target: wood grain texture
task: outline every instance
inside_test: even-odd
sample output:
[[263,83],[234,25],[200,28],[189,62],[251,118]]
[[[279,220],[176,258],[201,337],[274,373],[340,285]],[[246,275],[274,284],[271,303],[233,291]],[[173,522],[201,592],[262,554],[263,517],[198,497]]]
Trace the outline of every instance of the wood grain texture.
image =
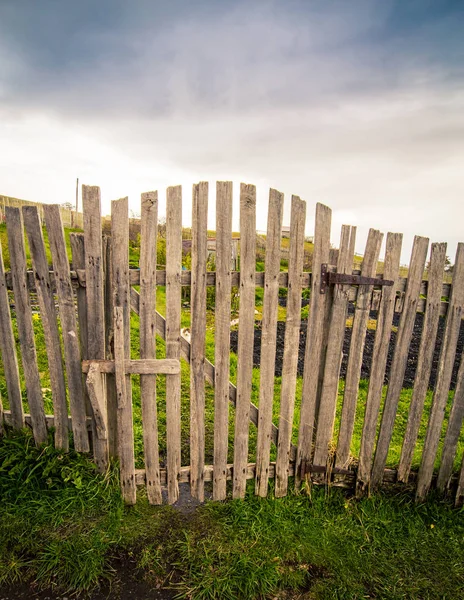
[[[82,185],[82,194],[84,228],[85,276],[85,281],[87,312],[87,359],[105,359],[105,340],[104,287],[103,256],[101,224],[101,204],[100,189],[95,186]],[[94,426],[92,431],[94,459],[101,473],[107,469],[109,457],[108,440],[98,438]]]
[[415,321],[416,307],[419,297],[420,287],[425,266],[429,240],[423,237],[415,236],[409,268],[408,284],[405,292],[404,307],[400,320],[390,374],[390,378],[382,414],[381,424],[371,476],[371,487],[380,485],[386,463],[399,401],[407,364],[408,353]]
[[246,466],[248,462],[249,427],[253,361],[255,291],[254,280],[256,253],[256,189],[254,185],[241,184],[240,191],[240,293],[238,349],[237,387],[235,418],[233,498],[243,498],[246,490]]
[[12,427],[19,429],[23,428],[25,424],[20,382],[18,362],[12,324],[12,320],[6,283],[2,249],[0,243],[0,347],[11,415],[11,423]]
[[129,271],[129,234],[128,197],[112,201],[112,211],[113,275],[114,330],[115,377],[118,403],[118,439],[121,487],[124,500],[127,504],[134,504],[136,500],[136,489],[134,475],[135,464],[131,380],[125,369],[125,361],[130,359],[130,294]]
[[208,182],[201,182],[193,186],[192,237],[192,274],[191,297],[191,351],[190,374],[190,451],[191,479],[190,483],[192,496],[202,502],[204,498],[205,431],[205,389],[204,374],[206,331],[206,277],[207,241]]
[[256,455],[256,471],[255,494],[266,498],[268,490],[271,438],[271,431],[274,395],[274,382],[277,330],[278,296],[279,291],[278,278],[280,270],[282,221],[283,215],[284,195],[276,190],[270,189],[269,201],[265,261],[265,277],[261,334],[259,411],[258,432]]
[[460,506],[463,504],[464,498],[464,455],[463,457],[459,478],[456,493],[455,499],[455,503],[456,507]]
[[106,418],[107,414],[105,400],[105,389],[102,371],[98,362],[91,362],[89,368],[86,383],[95,421],[97,435],[99,439],[107,439],[107,429]]
[[279,430],[277,449],[277,458],[275,468],[275,497],[282,497],[287,494],[290,469],[291,446],[296,388],[301,316],[301,300],[302,296],[301,273],[303,268],[306,212],[306,203],[296,196],[292,196],[291,218],[290,227],[292,234],[290,238],[290,250],[288,272],[288,284],[287,307],[280,401]]
[[[350,447],[354,428],[361,370],[366,334],[370,310],[373,285],[360,285],[358,292],[353,321],[347,369],[345,381],[341,419],[335,465],[344,469],[350,463]],[[361,277],[371,277],[375,276],[383,235],[378,230],[370,229],[367,241],[361,269]]]
[[89,452],[90,447],[86,423],[86,417],[85,400],[81,368],[81,357],[73,290],[69,272],[69,265],[64,234],[59,205],[50,205],[43,206],[52,259],[56,284],[59,310],[63,341],[70,408],[72,418],[74,446],[77,452]]
[[[79,338],[82,360],[87,359],[87,311],[86,288],[81,285],[81,281],[78,278],[76,293]],[[84,234],[78,233],[70,233],[70,243],[72,255],[72,263],[73,269],[81,270],[85,268],[85,259]],[[90,437],[90,441],[98,437],[96,431],[96,425],[93,419],[92,409],[86,385],[86,379],[87,375],[83,372],[83,381],[85,402],[87,421],[91,420]]]
[[[46,348],[55,420],[55,433],[54,437],[55,447],[65,451],[69,451],[68,411],[66,399],[66,391],[60,337],[56,315],[55,302],[50,282],[49,269],[46,253],[40,217],[36,206],[23,206],[22,211],[24,224],[29,244],[36,284],[37,297],[39,304]],[[69,274],[69,264],[67,270]]]
[[325,354],[325,342],[326,336],[324,331],[325,315],[328,309],[330,296],[326,294],[320,294],[321,272],[321,265],[329,263],[331,220],[331,209],[323,204],[317,203],[316,210],[314,243],[311,286],[311,299],[306,342],[299,430],[295,472],[295,488],[299,491],[303,473],[307,471],[311,463],[314,427],[320,389],[320,377],[324,370]]
[[[348,300],[348,286],[342,285],[336,285],[334,290],[329,333],[324,370],[315,444],[314,459],[314,464],[318,466],[326,465],[330,457],[336,408],[341,361],[346,323]],[[337,273],[347,273],[351,268],[353,257],[354,241],[356,233],[356,228],[344,225],[342,229],[337,267]]]
[[[102,239],[103,261],[104,289],[105,336],[105,355],[107,359],[114,359],[114,322],[113,284],[112,263],[112,241],[111,236],[103,235]],[[117,419],[117,399],[114,372],[104,377],[106,402],[108,441],[108,450],[110,458],[118,458]]]
[[5,207],[8,242],[13,283],[16,319],[27,395],[32,421],[34,438],[37,444],[46,443],[48,435],[42,395],[40,378],[38,368],[30,298],[26,281],[26,256],[22,216],[20,210],[14,207]]
[[[176,375],[180,373],[180,362],[175,359],[137,359],[133,360],[126,360],[125,365],[125,370],[126,374],[150,375]],[[92,364],[98,364],[100,372],[106,374],[115,374],[115,364],[114,360],[86,360],[82,361],[82,373],[88,373]]]
[[[141,195],[141,234],[140,267],[140,359],[156,359],[156,269],[157,247],[158,203],[158,192],[148,192]],[[144,453],[147,486],[147,495],[150,504],[162,504],[162,499],[160,482],[159,463],[158,432],[156,394],[156,375],[140,375],[140,386],[142,410]]]
[[418,435],[433,362],[433,357],[439,321],[442,286],[446,255],[446,243],[434,243],[431,248],[430,265],[428,271],[428,278],[426,308],[419,350],[417,366],[413,392],[409,409],[408,419],[402,449],[398,472],[398,480],[403,483],[408,481],[414,451]]
[[[181,355],[181,285],[182,253],[182,191],[181,186],[167,188],[166,215],[166,320],[162,318],[157,311],[156,316],[156,325],[158,333],[166,340],[166,358],[179,360]],[[168,503],[174,503],[179,498],[179,489],[178,485],[181,465],[181,377],[180,374],[166,377],[166,409],[167,473]]]
[[455,391],[447,428],[441,455],[441,461],[437,481],[437,486],[440,491],[449,490],[451,486],[451,480],[453,472],[453,465],[457,449],[464,416],[464,361],[461,355],[461,361],[457,379],[457,383]]
[[459,243],[457,247],[453,276],[453,280],[445,329],[438,366],[436,383],[428,425],[420,464],[416,494],[417,500],[423,500],[430,486],[432,480],[434,465],[439,444],[448,397],[454,361],[464,307],[464,243]]
[[364,417],[357,476],[356,491],[358,495],[362,495],[369,489],[374,447],[386,365],[387,361],[395,303],[402,243],[402,234],[394,233],[387,233],[384,267],[384,279],[394,280],[394,285],[383,288],[378,315],[368,392]]
[[229,418],[230,345],[231,283],[232,228],[232,182],[217,182],[216,187],[216,288],[215,311],[215,377],[214,449],[213,490],[213,500],[226,500],[226,478],[228,450]]

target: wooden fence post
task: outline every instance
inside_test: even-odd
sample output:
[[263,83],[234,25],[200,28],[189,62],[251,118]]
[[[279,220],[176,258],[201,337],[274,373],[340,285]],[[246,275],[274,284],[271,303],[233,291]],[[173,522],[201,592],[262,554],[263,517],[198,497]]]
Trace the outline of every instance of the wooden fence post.
[[256,223],[256,188],[252,185],[241,184],[240,193],[240,296],[239,319],[238,356],[237,381],[237,397],[235,415],[234,457],[233,480],[233,498],[244,498],[246,489],[246,476],[248,460],[249,422],[252,382],[254,331],[255,290]]
[[274,395],[274,385],[277,327],[277,322],[280,262],[280,254],[284,196],[278,191],[271,189],[269,197],[268,223],[267,228],[265,264],[265,277],[262,322],[260,372],[260,388],[258,434],[256,454],[256,470],[255,493],[262,497],[266,497],[268,489],[271,439],[271,431]]
[[27,270],[22,216],[19,208],[9,206],[5,208],[9,250],[15,302],[15,309],[27,395],[32,421],[34,438],[37,444],[45,443],[48,437],[39,372],[38,367],[29,291],[27,285]]
[[301,319],[301,305],[302,295],[301,274],[303,269],[306,211],[306,203],[300,200],[299,196],[292,196],[291,223],[290,254],[288,272],[287,314],[286,319],[280,402],[279,431],[277,449],[275,492],[275,497],[281,497],[287,494],[295,400]]
[[356,485],[357,494],[361,495],[369,488],[374,447],[386,365],[387,361],[395,303],[402,243],[402,234],[387,233],[384,267],[384,279],[395,281],[393,286],[383,287],[378,315],[368,392],[364,417]]
[[[166,318],[163,323],[165,332],[166,348],[166,357],[179,360],[181,355],[181,337],[180,333],[181,317],[181,280],[182,258],[182,193],[181,186],[167,188],[166,215]],[[181,460],[181,374],[166,376],[166,408],[167,474],[168,502],[173,503],[178,500],[179,494],[178,482],[180,478]],[[157,324],[161,315],[157,314]]]
[[44,211],[54,270],[63,340],[70,408],[75,449],[80,452],[89,452],[89,443],[86,420],[85,399],[82,382],[81,359],[73,291],[69,270],[69,263],[66,250],[66,246],[60,212],[58,205],[44,205]]
[[318,403],[320,372],[323,371],[325,358],[324,340],[325,336],[324,327],[324,316],[327,310],[329,295],[320,293],[321,275],[321,265],[329,262],[331,220],[331,209],[319,203],[316,206],[316,215],[313,258],[311,285],[311,294],[310,311],[308,320],[304,370],[297,453],[295,465],[295,489],[299,491],[302,479],[309,468],[311,462],[313,435],[316,412],[316,407]]
[[215,315],[215,402],[214,425],[214,447],[213,500],[222,500],[226,499],[226,479],[228,444],[229,396],[230,362],[230,324],[231,302],[231,262],[230,258],[232,254],[232,182],[217,182],[216,201],[216,292]]
[[204,377],[206,326],[206,277],[207,241],[208,182],[201,182],[193,187],[192,244],[191,314],[191,347],[192,351],[190,369],[190,457],[191,471],[190,476],[191,494],[200,501],[204,500],[205,430],[205,398]]
[[[100,189],[95,186],[82,185],[82,198],[84,218],[86,293],[87,315],[87,359],[105,359],[105,333],[103,261],[101,226],[101,208]],[[108,466],[108,440],[98,438],[95,427],[94,418],[92,423],[94,459],[100,471],[105,471]]]
[[30,206],[24,205],[22,209],[24,224],[28,239],[35,279],[35,285],[40,308],[42,324],[43,328],[47,355],[53,403],[55,435],[55,447],[67,452],[69,447],[68,409],[66,399],[66,392],[59,331],[56,316],[55,302],[50,279],[49,267],[46,255],[41,221],[36,206]]
[[[140,359],[156,359],[156,273],[157,251],[158,199],[158,192],[148,192],[141,195],[141,239],[140,262]],[[143,434],[147,492],[148,499],[151,504],[162,504],[160,476],[156,395],[156,375],[140,375],[140,390],[142,410]]]

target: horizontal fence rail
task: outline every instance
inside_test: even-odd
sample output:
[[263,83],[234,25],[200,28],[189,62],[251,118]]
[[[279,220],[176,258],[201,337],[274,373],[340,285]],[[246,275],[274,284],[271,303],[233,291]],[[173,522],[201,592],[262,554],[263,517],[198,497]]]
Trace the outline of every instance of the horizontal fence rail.
[[[292,196],[290,229],[283,226],[284,194],[270,189],[267,234],[256,234],[256,188],[242,183],[240,190],[240,238],[232,239],[232,182],[216,183],[216,239],[208,239],[207,214],[213,195],[205,181],[192,187],[192,226],[187,258],[182,237],[182,189],[178,186],[167,189],[166,224],[158,224],[158,192],[142,193],[138,236],[133,237],[127,197],[113,202],[111,219],[101,217],[100,188],[83,185],[83,215],[72,223],[85,231],[71,233],[72,265],[67,255],[64,214],[59,206],[5,201],[4,208],[10,270],[6,272],[0,251],[0,335],[1,367],[8,394],[0,408],[0,427],[31,428],[37,445],[44,443],[53,429],[55,446],[67,452],[70,441],[78,452],[92,452],[97,467],[104,473],[111,460],[119,459],[122,496],[129,505],[137,501],[137,486],[146,485],[149,503],[177,502],[180,483],[189,484],[193,496],[203,502],[208,484],[214,499],[244,498],[249,480],[253,480],[255,493],[265,497],[272,488],[276,497],[287,495],[291,477],[297,491],[312,483],[348,487],[363,495],[383,484],[404,484],[415,490],[417,500],[423,500],[431,486],[454,496],[457,505],[464,500],[464,373],[462,324],[464,305],[464,245],[459,243],[452,272],[445,269],[447,245],[416,236],[406,277],[400,277],[401,234],[387,233],[385,256],[380,256],[383,233],[371,229],[364,253],[355,257],[355,227],[343,226],[337,251],[331,245],[331,210],[318,203],[310,251],[305,240],[306,202]],[[404,395],[403,384],[413,342],[418,359],[411,394]],[[373,345],[369,381],[361,383],[361,373],[367,341]],[[284,327],[282,380],[275,378],[279,331]],[[129,250],[136,242],[140,249],[140,268],[129,268]],[[231,330],[238,327],[238,354],[231,354]],[[165,247],[166,264],[157,264],[158,243]],[[402,422],[398,464],[391,456],[395,451]],[[306,347],[300,351],[302,326],[306,323]],[[347,366],[344,384],[340,384],[342,358]],[[312,257],[311,273],[305,270],[308,251]],[[260,349],[256,358],[256,334],[260,335]],[[436,385],[428,389],[433,369]],[[31,412],[25,415],[23,400],[27,401]],[[256,270],[263,259],[265,271]]]

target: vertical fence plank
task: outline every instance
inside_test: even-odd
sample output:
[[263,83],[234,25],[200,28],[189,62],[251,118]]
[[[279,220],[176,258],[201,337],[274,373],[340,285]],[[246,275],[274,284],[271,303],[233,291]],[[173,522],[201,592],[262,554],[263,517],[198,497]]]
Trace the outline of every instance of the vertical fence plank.
[[[167,188],[166,215],[166,333],[166,358],[180,359],[181,347],[181,338],[180,334],[181,318],[182,221],[182,191],[181,186]],[[166,375],[166,409],[167,473],[168,503],[174,503],[179,498],[179,489],[178,482],[180,477],[181,457],[181,375]]]
[[[105,354],[107,360],[114,360],[114,314],[113,291],[112,256],[112,237],[104,234],[102,239],[103,253],[104,291],[105,331]],[[118,455],[117,423],[117,402],[115,380],[113,372],[105,375],[104,385],[105,383],[106,411],[108,448],[109,456],[116,459]]]
[[239,316],[238,355],[237,382],[237,396],[235,416],[234,453],[233,484],[233,498],[243,498],[246,490],[246,473],[248,458],[249,422],[252,382],[254,331],[255,290],[256,231],[256,189],[254,185],[241,184],[240,193],[240,297]]
[[191,315],[191,352],[190,375],[190,458],[191,470],[190,475],[191,495],[201,501],[204,500],[205,429],[205,389],[204,374],[206,330],[206,277],[207,241],[208,182],[201,182],[193,186],[192,241]]
[[363,493],[369,488],[374,446],[383,387],[385,370],[387,361],[395,303],[402,243],[402,234],[394,233],[387,234],[383,279],[394,280],[394,286],[383,287],[380,303],[375,337],[371,370],[362,434],[356,487],[358,495]]
[[422,332],[413,392],[410,405],[408,419],[398,471],[398,481],[407,483],[409,475],[415,446],[417,439],[432,367],[435,342],[437,335],[441,305],[441,299],[443,284],[443,277],[446,255],[446,243],[434,243],[431,248],[430,265],[428,271],[428,277],[426,307]]
[[18,362],[12,324],[7,287],[5,277],[5,273],[2,249],[0,243],[0,346],[8,395],[12,424],[14,428],[20,429],[25,425],[22,401]]
[[437,480],[437,488],[442,491],[449,487],[453,469],[453,465],[458,445],[459,438],[464,417],[464,360],[462,355],[461,360],[456,387],[446,433],[444,441],[440,467]]
[[[141,195],[141,239],[140,262],[140,359],[156,359],[156,326],[155,322],[156,300],[156,271],[157,249],[158,192],[148,192]],[[147,492],[148,499],[151,504],[162,504],[160,476],[156,395],[156,375],[140,375],[140,387],[142,410],[143,434]]]
[[[85,256],[87,323],[87,359],[105,359],[104,296],[103,261],[101,226],[101,206],[100,189],[95,186],[82,185],[82,190],[84,233],[85,242],[84,246]],[[92,435],[94,459],[100,471],[105,471],[108,465],[108,441],[104,439],[99,439],[96,433],[95,423],[93,419],[92,428]]]
[[[354,428],[361,370],[366,334],[367,323],[369,316],[373,286],[365,285],[360,285],[357,294],[350,346],[343,401],[340,429],[337,448],[335,466],[343,469],[348,466],[350,459],[350,446]],[[378,259],[383,236],[378,230],[370,229],[361,269],[361,276],[370,277],[375,277]]]
[[231,267],[232,245],[232,182],[217,182],[216,187],[216,291],[215,314],[215,404],[214,429],[213,500],[222,500],[226,499],[226,481],[228,442],[229,397],[230,361],[230,324],[231,302]]
[[331,220],[331,208],[318,203],[316,209],[314,244],[311,286],[311,299],[306,341],[302,396],[300,414],[299,432],[295,471],[295,488],[299,490],[301,482],[311,463],[312,446],[314,425],[320,390],[320,374],[324,367],[325,355],[324,332],[324,321],[330,295],[320,293],[321,275],[321,265],[329,262]]
[[27,286],[27,271],[23,225],[22,217],[19,208],[11,207],[5,207],[8,240],[15,304],[15,309],[27,395],[32,421],[34,438],[37,444],[47,442],[47,429],[38,367],[29,292]]
[[451,380],[455,354],[463,312],[464,298],[464,243],[459,243],[457,248],[453,276],[453,280],[446,319],[445,331],[441,349],[437,373],[437,380],[432,402],[432,406],[427,429],[418,477],[416,497],[419,501],[424,498],[430,486],[433,474],[434,464],[440,439],[441,433]]
[[71,416],[75,450],[82,452],[89,452],[89,442],[86,421],[85,399],[82,381],[81,359],[73,291],[71,281],[60,209],[58,205],[44,205],[44,213],[52,257],[62,331]]
[[296,389],[301,316],[301,273],[303,269],[306,209],[306,203],[296,196],[292,196],[290,249],[288,275],[287,313],[286,319],[280,402],[279,429],[277,449],[275,493],[276,498],[287,495],[290,454]]
[[37,206],[22,206],[24,224],[28,239],[33,266],[37,296],[40,309],[47,355],[54,411],[55,447],[68,452],[69,446],[68,412],[66,398],[66,391],[59,333],[54,298],[50,280],[49,267],[46,254],[41,222],[37,208]]
[[460,473],[456,492],[455,501],[455,505],[457,506],[461,506],[463,502],[464,498],[464,454],[463,456]]
[[128,197],[112,201],[111,220],[113,249],[113,293],[115,317],[114,328],[115,374],[118,404],[118,441],[120,468],[120,477],[123,497],[127,504],[134,504],[136,500],[134,442],[132,407],[131,376],[125,373],[124,361],[130,359],[130,292],[129,269],[129,234]]
[[[81,283],[79,279],[76,291],[77,307],[79,338],[82,359],[85,360],[88,358],[87,351],[87,312],[86,289]],[[72,265],[74,270],[85,270],[85,261],[84,234],[78,233],[70,233],[70,243],[72,255]],[[87,374],[83,374],[83,383],[86,411],[87,416],[92,417],[92,409],[88,392],[86,385]]]
[[[335,418],[341,360],[346,323],[348,301],[349,285],[336,285],[334,291],[330,326],[326,356],[323,382],[315,443],[314,464],[320,466],[325,466],[329,458],[330,445],[332,441]],[[353,253],[356,228],[343,225],[342,230],[337,268],[337,273],[347,273],[352,271]]]
[[388,387],[383,410],[380,429],[371,476],[371,486],[375,487],[381,483],[386,462],[402,387],[407,363],[408,353],[414,325],[421,284],[425,266],[429,240],[423,237],[415,236],[409,268],[403,310],[400,320]]
[[263,303],[260,372],[260,390],[256,460],[256,470],[255,493],[262,497],[266,497],[268,489],[272,420],[274,393],[274,382],[276,347],[278,302],[281,244],[284,195],[276,190],[270,189],[266,244],[264,293]]

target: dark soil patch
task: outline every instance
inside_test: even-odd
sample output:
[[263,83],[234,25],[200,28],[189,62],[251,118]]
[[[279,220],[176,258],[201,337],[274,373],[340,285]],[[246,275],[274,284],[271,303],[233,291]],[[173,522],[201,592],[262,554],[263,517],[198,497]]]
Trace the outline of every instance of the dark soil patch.
[[[423,314],[417,312],[409,352],[403,387],[409,388],[413,386],[416,372],[420,342],[424,319]],[[362,363],[361,374],[361,379],[369,379],[371,367],[375,336],[375,331],[367,329]],[[445,319],[441,317],[439,323],[438,332],[435,346],[432,370],[428,388],[434,388],[436,381],[438,362],[444,335]],[[277,346],[275,368],[275,375],[281,377],[284,351],[285,322],[278,322],[277,331]],[[461,326],[452,376],[451,389],[455,389],[460,361],[464,346],[464,321]],[[300,331],[298,366],[298,374],[302,376],[304,365],[304,354],[306,341],[307,321],[302,321]],[[343,357],[340,377],[345,378],[351,339],[352,329],[346,327],[343,349]],[[260,363],[261,331],[261,322],[257,321],[255,327],[253,361],[255,367],[259,367]],[[389,380],[397,334],[395,330],[391,332],[390,342],[384,382],[386,385]],[[238,331],[231,331],[231,350],[237,353],[238,337]],[[395,313],[392,325],[396,327],[399,326],[400,314]],[[377,320],[377,311],[371,311],[370,318]],[[348,311],[349,315],[354,313],[354,307],[351,303]]]

